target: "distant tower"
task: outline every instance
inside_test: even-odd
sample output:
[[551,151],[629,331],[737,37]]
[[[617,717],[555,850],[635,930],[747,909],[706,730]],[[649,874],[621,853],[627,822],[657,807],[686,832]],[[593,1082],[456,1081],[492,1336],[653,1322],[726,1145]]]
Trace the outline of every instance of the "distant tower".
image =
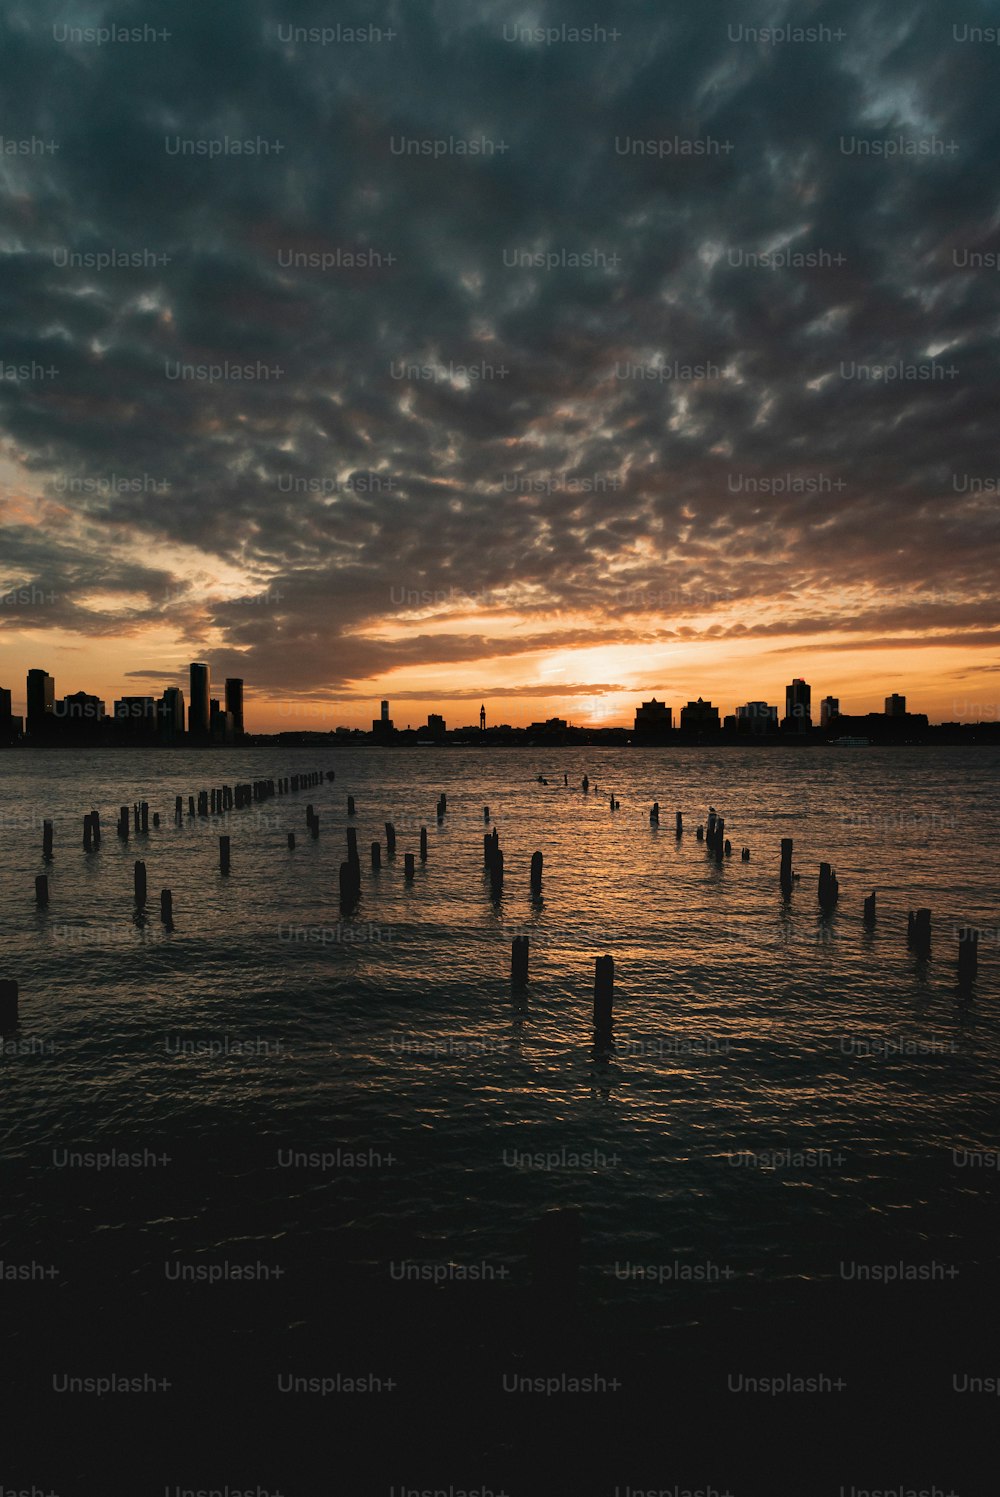
[[210,725],[210,668],[206,663],[195,662],[190,664],[190,684],[188,722],[189,737],[207,739],[209,735]]
[[821,728],[826,729],[834,718],[840,715],[840,708],[839,699],[831,696],[828,696],[821,701]]
[[485,704],[481,705],[479,717],[480,719],[480,731],[485,733],[486,727],[486,713]]
[[383,699],[381,702],[381,723],[387,723],[390,721],[389,716],[389,701]]
[[906,696],[894,693],[890,696],[885,698],[884,707],[885,716],[896,717],[901,717],[906,715]]
[[244,701],[243,696],[244,682],[242,678],[227,678],[225,682],[225,710],[232,715],[233,734],[240,739],[244,734]]

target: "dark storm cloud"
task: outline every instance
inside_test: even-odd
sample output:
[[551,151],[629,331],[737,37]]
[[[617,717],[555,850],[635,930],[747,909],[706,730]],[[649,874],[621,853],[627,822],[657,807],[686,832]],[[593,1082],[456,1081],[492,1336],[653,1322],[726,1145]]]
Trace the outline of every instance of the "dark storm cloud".
[[[71,523],[9,528],[8,576],[44,579],[61,600],[37,620],[93,634],[169,617],[193,644],[221,627],[228,662],[264,686],[337,688],[379,671],[582,643],[671,638],[630,616],[725,612],[718,634],[868,632],[986,643],[998,521],[995,496],[974,486],[999,474],[995,444],[997,271],[968,265],[968,252],[997,256],[1000,50],[954,40],[952,22],[989,19],[985,7],[955,18],[935,4],[874,0],[795,6],[625,4],[605,23],[552,3],[529,22],[513,4],[338,5],[336,26],[381,27],[381,40],[312,42],[293,29],[331,26],[329,6],[261,0],[145,0],[113,8],[9,3],[1,22],[3,249],[0,361],[30,371],[0,380],[0,422],[20,461],[69,513]],[[200,599],[159,559],[180,543],[246,573],[249,604]],[[508,40],[520,25],[617,27],[621,36],[597,43]],[[168,31],[170,37],[96,45],[71,30],[106,23]],[[746,27],[827,27],[816,43],[746,41]],[[180,378],[181,366],[250,365],[251,380]],[[936,378],[855,378],[858,368],[937,365]],[[843,589],[888,586],[895,595],[863,610],[839,601]],[[140,488],[88,493],[80,485],[113,474],[148,478]],[[256,154],[191,155],[225,139],[255,142]],[[925,146],[936,155],[861,154],[859,144]],[[513,608],[527,628],[497,644],[490,629]],[[89,591],[127,597],[123,616],[88,606]],[[400,142],[444,143],[446,155],[399,155]],[[807,260],[777,269],[748,258],[775,251]],[[457,155],[454,143],[486,140],[493,154]],[[674,143],[661,155],[635,154],[634,141]],[[760,605],[781,601],[782,622],[760,617]]]

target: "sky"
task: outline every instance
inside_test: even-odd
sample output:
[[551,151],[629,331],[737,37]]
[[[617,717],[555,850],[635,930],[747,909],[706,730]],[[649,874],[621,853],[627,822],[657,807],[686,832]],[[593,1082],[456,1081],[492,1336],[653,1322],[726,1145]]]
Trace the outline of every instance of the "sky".
[[893,690],[934,721],[1000,718],[1000,630],[995,599],[998,515],[997,332],[1000,321],[1000,5],[881,0],[786,4],[636,0],[605,8],[478,1],[142,0],[141,5],[7,0],[0,18],[0,677],[22,711],[26,669],[48,668],[59,695],[83,689],[112,699],[186,684],[191,659],[245,679],[250,730],[368,726],[386,696],[398,727],[441,710],[450,726],[489,722],[628,723],[640,699],[784,702],[784,684],[800,675],[850,713],[877,710]]

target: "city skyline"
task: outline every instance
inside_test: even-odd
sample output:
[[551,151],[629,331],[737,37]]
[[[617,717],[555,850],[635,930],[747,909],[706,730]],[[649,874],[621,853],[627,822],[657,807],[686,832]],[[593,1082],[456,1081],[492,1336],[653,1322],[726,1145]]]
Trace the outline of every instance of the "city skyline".
[[[43,736],[30,725],[51,719],[139,719],[169,742],[181,737],[196,741],[240,741],[245,734],[268,735],[273,729],[245,722],[245,679],[225,677],[221,697],[213,697],[211,662],[193,661],[187,666],[188,696],[179,685],[167,685],[160,696],[128,694],[114,699],[111,712],[100,694],[80,690],[57,697],[55,676],[37,666],[27,671],[22,712],[12,687],[0,687],[0,721],[22,718],[27,739]],[[784,706],[761,699],[734,704],[731,711],[700,694],[672,704],[654,693],[634,704],[622,721],[570,719],[555,713],[520,723],[513,721],[504,698],[491,719],[484,700],[468,722],[452,723],[450,731],[496,728],[501,717],[504,726],[522,730],[554,723],[585,729],[627,729],[631,722],[637,734],[676,729],[689,732],[720,727],[751,727],[757,733],[826,728],[836,719],[871,715],[914,721],[914,709],[904,693],[895,692],[882,696],[882,710],[828,694],[813,708],[813,684],[802,677],[795,677],[782,688]],[[390,743],[399,732],[428,731],[432,738],[443,738],[447,730],[445,715],[428,709],[425,720],[393,722],[389,698],[378,699],[378,715],[370,719],[371,736]],[[362,722],[324,722],[309,710],[280,719],[279,732],[301,730],[366,732]],[[999,711],[992,717],[981,715],[929,720],[950,725],[1000,722]],[[467,694],[455,699],[463,704],[473,699]]]

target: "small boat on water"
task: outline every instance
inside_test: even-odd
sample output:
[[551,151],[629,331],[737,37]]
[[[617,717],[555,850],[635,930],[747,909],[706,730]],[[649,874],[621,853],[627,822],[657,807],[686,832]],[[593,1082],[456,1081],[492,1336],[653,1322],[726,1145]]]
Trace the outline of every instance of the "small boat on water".
[[871,740],[865,736],[860,736],[844,735],[837,739],[831,741],[831,746],[854,747],[865,747],[870,746]]

